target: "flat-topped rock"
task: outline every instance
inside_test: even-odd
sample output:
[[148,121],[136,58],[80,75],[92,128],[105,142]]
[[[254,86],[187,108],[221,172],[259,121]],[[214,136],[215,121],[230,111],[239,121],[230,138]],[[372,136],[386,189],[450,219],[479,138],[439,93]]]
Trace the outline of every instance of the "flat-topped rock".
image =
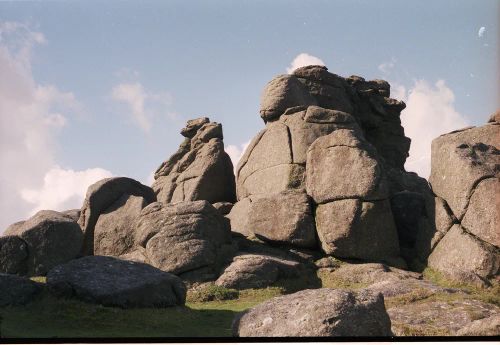
[[186,288],[181,279],[174,275],[163,271],[146,264],[116,259],[111,257],[97,256],[87,256],[53,268],[47,275],[47,285],[50,292],[57,296],[77,298],[89,303],[97,303],[106,306],[112,306],[126,308],[140,307],[144,308],[159,307],[166,307],[178,305],[184,305],[186,296]]

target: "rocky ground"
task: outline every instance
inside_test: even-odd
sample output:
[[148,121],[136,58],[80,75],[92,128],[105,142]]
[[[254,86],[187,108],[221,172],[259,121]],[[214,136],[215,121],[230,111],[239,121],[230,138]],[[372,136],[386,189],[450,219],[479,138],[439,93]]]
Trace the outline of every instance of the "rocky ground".
[[486,125],[458,130],[435,139],[432,145],[432,169],[429,181],[403,169],[410,145],[399,118],[405,104],[390,97],[390,84],[381,80],[368,81],[356,76],[344,78],[331,73],[323,66],[308,66],[272,79],[263,90],[260,114],[266,127],[254,137],[235,170],[224,148],[222,126],[205,118],[190,120],[180,133],[185,138],[177,152],[159,166],[151,188],[127,177],[104,179],[90,186],[81,209],[61,212],[46,210],[8,227],[0,238],[0,332],[2,337],[39,337],[258,336],[371,336],[375,337],[460,335],[493,336],[500,334],[499,272],[500,264],[498,203],[500,167],[500,114],[493,114]]

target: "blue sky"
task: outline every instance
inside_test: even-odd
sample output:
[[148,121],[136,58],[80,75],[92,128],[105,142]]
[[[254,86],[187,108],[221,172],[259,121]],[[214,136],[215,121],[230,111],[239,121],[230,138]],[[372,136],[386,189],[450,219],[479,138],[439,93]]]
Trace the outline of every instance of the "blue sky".
[[393,87],[393,97],[405,100],[409,106],[402,116],[406,132],[413,140],[414,147],[407,168],[426,176],[429,170],[430,139],[440,134],[467,125],[480,125],[499,107],[498,62],[498,1],[349,1],[86,1],[0,2],[0,104],[1,133],[3,137],[0,160],[3,170],[0,186],[0,231],[8,224],[26,217],[41,208],[61,209],[79,207],[88,183],[111,174],[129,176],[149,184],[151,172],[177,148],[182,139],[178,132],[187,119],[205,116],[223,124],[226,147],[236,161],[245,145],[264,125],[258,114],[260,91],[274,75],[285,73],[299,54],[296,63],[320,60],[334,73],[344,76],[359,75],[368,79],[379,78],[388,80]]

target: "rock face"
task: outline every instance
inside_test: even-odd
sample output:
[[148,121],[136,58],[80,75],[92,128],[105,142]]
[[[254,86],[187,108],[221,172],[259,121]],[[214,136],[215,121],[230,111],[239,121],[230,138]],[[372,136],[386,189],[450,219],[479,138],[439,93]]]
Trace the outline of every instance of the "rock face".
[[97,303],[107,306],[115,306],[123,308],[142,307],[166,307],[178,305],[184,305],[186,296],[186,288],[181,279],[171,274],[164,272],[149,265],[135,262],[121,260],[109,257],[97,256],[87,256],[53,268],[47,275],[47,285],[50,291],[57,296],[72,297],[91,303]]
[[82,231],[76,222],[70,217],[64,214],[54,211],[50,211],[44,210],[37,213],[28,220],[16,223],[12,225],[4,232],[4,236],[0,238],[0,266],[3,272],[32,276],[43,275],[54,266],[64,263],[79,256],[83,241]]
[[0,273],[0,308],[9,305],[22,305],[27,303],[31,301],[41,290],[40,284],[34,282],[27,278],[21,277],[14,275]]
[[[432,194],[426,183],[416,182],[417,177],[405,172],[403,166],[408,154],[410,140],[405,135],[398,116],[406,105],[389,97],[389,83],[379,80],[367,81],[359,77],[343,78],[329,72],[323,66],[307,66],[296,70],[292,75],[280,75],[269,82],[262,93],[260,114],[267,126],[251,142],[239,162],[236,171],[236,185],[238,201],[228,215],[232,230],[248,236],[255,236],[269,242],[280,242],[299,247],[313,248],[319,244],[326,253],[341,257],[390,262],[400,261],[399,232],[415,233],[419,231],[417,224],[395,224],[397,216],[392,213],[390,201],[395,194],[405,191]],[[298,201],[294,202],[283,196],[294,192],[309,200],[309,207],[291,209],[290,205],[306,205]],[[421,217],[431,216],[427,209],[434,205],[430,202],[426,204]],[[305,226],[304,219],[309,224],[313,218],[314,224]],[[311,218],[308,210],[313,210]]]
[[[428,261],[429,266],[457,280],[489,285],[487,281],[498,275],[500,267],[500,234],[498,230],[499,219],[500,167],[500,125],[493,116],[492,121],[484,126],[468,128],[443,135],[435,139],[432,144],[432,166],[430,180],[433,191],[443,202],[449,217],[436,216],[436,227],[447,228],[450,218],[455,224],[438,237]],[[443,223],[442,218],[447,225],[438,227],[438,223]]]
[[[143,204],[148,204],[156,200],[156,196],[151,188],[143,185],[137,181],[124,177],[102,179],[88,188],[78,223],[82,228],[84,235],[84,245],[82,251],[83,255],[90,255],[94,254],[94,246],[100,252],[111,253],[122,252],[124,249],[124,244],[118,237],[129,232],[126,228],[126,223],[114,224],[113,220],[109,221],[103,220],[101,223],[98,231],[101,237],[107,237],[108,242],[103,244],[95,243],[95,228],[101,215],[106,214],[108,219],[113,216],[116,220],[129,210],[134,209],[130,204],[125,201],[131,196],[135,196],[143,198]],[[109,248],[115,246],[109,242],[118,241],[122,243],[116,243],[116,248]],[[110,215],[112,213],[118,214],[116,216]],[[126,210],[121,210],[124,206]]]
[[185,201],[206,200],[211,203],[222,202],[232,202],[236,201],[235,192],[235,182],[232,163],[230,158],[224,150],[222,127],[220,123],[212,122],[207,118],[200,118],[188,121],[186,127],[182,129],[181,133],[185,138],[178,151],[160,166],[155,173],[155,181],[152,187],[157,195],[158,202],[171,203]]
[[374,294],[367,290],[356,292],[323,288],[325,289],[305,290],[290,295],[274,298],[255,307],[237,316],[233,322],[233,335],[243,337],[257,337],[314,336],[318,337],[327,336],[391,336],[391,322],[385,309],[383,296],[379,294]]
[[228,225],[223,216],[207,201],[186,201],[172,204],[164,204],[160,202],[152,203],[143,209],[137,223],[135,242],[143,249],[149,263],[162,270],[176,274],[180,274],[201,269],[208,269],[216,274],[226,258],[227,250],[230,246],[231,237]]
[[243,254],[235,256],[232,263],[228,266],[217,280],[215,285],[223,286],[227,288],[242,289],[251,289],[267,287],[278,281],[279,279],[297,277],[299,273],[300,264],[295,261],[283,259],[268,255]]

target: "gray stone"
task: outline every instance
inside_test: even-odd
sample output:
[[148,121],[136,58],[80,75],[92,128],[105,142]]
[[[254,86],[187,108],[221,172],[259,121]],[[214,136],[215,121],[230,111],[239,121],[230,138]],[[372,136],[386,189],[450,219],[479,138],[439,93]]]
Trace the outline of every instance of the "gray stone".
[[18,274],[22,275],[26,273],[27,269],[28,247],[26,243],[20,237],[16,236],[2,236],[0,239],[0,272],[10,274]]
[[180,305],[184,305],[186,296],[186,288],[182,280],[174,275],[164,272],[149,265],[130,261],[125,261],[110,257],[98,256],[87,256],[53,268],[47,275],[47,285],[50,292],[57,296],[72,297],[91,303],[97,303],[106,306],[112,306],[124,308],[138,308],[165,307]]
[[286,109],[298,106],[310,105],[314,105],[317,103],[309,93],[306,87],[299,81],[297,77],[289,75],[278,75],[269,82],[267,84],[262,92],[260,106],[260,115],[265,122],[271,121],[278,118],[284,113]]
[[383,261],[389,264],[399,262],[399,248],[397,232],[392,216],[389,201],[363,202],[358,199],[347,199],[319,205],[316,210],[316,226],[322,249],[328,254],[343,258]]
[[78,223],[82,228],[84,235],[84,243],[82,251],[84,255],[92,255],[94,247],[94,229],[100,215],[124,195],[142,196],[148,204],[156,200],[156,196],[151,188],[146,186],[135,180],[125,177],[117,177],[104,179],[95,183],[88,188],[85,200],[81,210],[81,214]]
[[213,204],[214,208],[218,210],[220,214],[225,215],[229,214],[234,204],[229,202],[219,202]]
[[225,244],[230,244],[230,231],[224,218],[213,206],[206,201],[195,201],[193,202],[183,202],[167,205],[157,202],[149,205],[143,209],[137,222],[136,243],[146,249],[146,255],[152,265],[165,271],[177,274],[204,267],[209,266],[216,270],[221,263],[220,248]]
[[494,245],[500,248],[500,233],[499,229],[500,219],[500,183],[499,179],[495,177],[482,180],[475,188],[473,192],[466,212],[462,220],[461,225],[470,232],[484,241]]
[[173,155],[158,168],[155,174],[155,181],[152,186],[157,196],[157,200],[166,203],[185,201],[206,200],[212,203],[221,202],[232,202],[236,201],[235,192],[235,181],[232,162],[224,149],[222,127],[219,123],[209,121],[208,117],[190,120],[181,132],[186,138],[179,148],[177,152]]
[[460,329],[456,333],[457,336],[494,336],[498,337],[500,334],[500,312],[487,317],[477,320],[471,322],[471,323]]
[[500,267],[500,254],[498,248],[481,241],[469,234],[456,224],[446,234],[437,245],[428,259],[428,266],[439,271],[450,278],[460,281],[467,280],[472,283],[476,282],[474,278],[487,279],[497,275]]
[[61,212],[61,213],[68,216],[76,222],[78,222],[81,212],[81,210],[79,209],[72,209]]
[[299,268],[300,264],[297,262],[267,255],[244,254],[235,256],[232,262],[223,272],[214,284],[228,288],[241,289],[252,289],[268,287],[275,283],[280,279],[286,278],[297,277],[299,273]]
[[397,336],[420,335],[442,335],[440,336],[454,335],[461,329],[468,326],[477,318],[486,318],[499,313],[500,309],[494,305],[467,298],[463,298],[450,301],[436,301],[430,300],[417,303],[404,304],[389,308],[387,311],[391,319],[393,333]]
[[431,156],[432,163],[429,181],[435,194],[445,200],[456,217],[461,220],[465,214],[469,201],[475,187],[482,179],[497,176],[500,170],[500,152],[494,147],[500,147],[500,127],[496,124],[489,124],[484,126],[452,132],[434,139],[432,143]]
[[13,275],[0,273],[0,307],[3,307],[11,305],[23,305],[28,303],[33,300],[36,295],[42,290],[41,285],[26,278]]
[[367,290],[356,292],[324,288],[313,290],[305,290],[289,295],[274,298],[255,307],[237,316],[233,322],[233,335],[241,337],[267,337],[314,336],[318,337],[329,336],[391,336],[391,322],[385,309],[383,296],[379,294],[373,294]]
[[94,229],[94,255],[117,256],[122,255],[133,250],[135,246],[134,240],[135,238],[135,223],[142,210],[149,203],[142,197],[125,194],[100,215]]
[[292,191],[294,190],[268,196],[260,197],[253,201],[250,206],[248,218],[248,227],[257,237],[266,241],[291,244],[295,246],[313,248],[316,244],[315,229],[314,220],[309,199],[303,191]]
[[488,123],[500,123],[500,110],[497,110],[496,112],[491,115],[488,121]]
[[230,227],[232,232],[239,233],[245,236],[249,236],[253,234],[253,232],[249,226],[249,215],[251,207],[252,202],[250,198],[245,198],[235,203],[227,217],[230,221]]
[[387,187],[381,166],[378,162],[375,149],[363,139],[358,131],[339,129],[328,135],[320,137],[311,145],[307,154],[306,175],[306,183],[307,193],[319,204],[335,200],[353,198],[361,198],[365,200],[380,200],[388,197]]
[[59,264],[64,263],[78,256],[82,247],[83,237],[80,227],[75,223],[71,217],[55,211],[42,210],[29,219],[21,223],[17,223],[7,229],[3,235],[8,235],[17,236],[25,242],[28,254],[26,261],[26,274],[30,276],[43,275],[53,267]]

